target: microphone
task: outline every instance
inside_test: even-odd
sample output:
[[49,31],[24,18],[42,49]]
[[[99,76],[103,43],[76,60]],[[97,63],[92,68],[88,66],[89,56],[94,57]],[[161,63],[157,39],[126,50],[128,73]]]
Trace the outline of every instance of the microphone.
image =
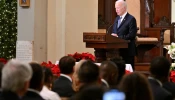
[[106,33],[109,34],[109,31],[114,24],[115,22],[114,23],[110,25],[107,29]]

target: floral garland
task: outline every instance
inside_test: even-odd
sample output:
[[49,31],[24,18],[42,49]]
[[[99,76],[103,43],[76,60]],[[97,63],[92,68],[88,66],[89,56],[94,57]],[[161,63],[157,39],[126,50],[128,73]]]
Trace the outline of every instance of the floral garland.
[[90,53],[86,52],[87,53],[77,53],[77,52],[73,54],[68,54],[68,56],[72,56],[75,60],[76,59],[77,62],[83,59],[90,60],[94,62],[95,62],[95,56]]
[[43,62],[42,61],[41,66],[46,66],[44,67],[50,68],[53,74],[53,75],[58,76],[60,76],[60,71],[59,66],[54,64],[50,61],[49,60],[47,64],[47,62]]

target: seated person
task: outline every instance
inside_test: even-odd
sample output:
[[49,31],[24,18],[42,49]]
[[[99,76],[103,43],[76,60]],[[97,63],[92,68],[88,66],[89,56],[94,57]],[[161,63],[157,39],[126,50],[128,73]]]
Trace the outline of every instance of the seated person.
[[40,93],[41,96],[46,100],[61,100],[61,99],[58,94],[52,91],[51,91],[53,79],[53,75],[50,69],[46,67],[43,67],[44,75],[45,76],[44,79],[44,84],[42,89]]
[[157,57],[152,60],[150,66],[150,76],[148,78],[150,85],[151,83],[151,88],[153,92],[154,100],[173,100],[173,98],[172,94],[162,87],[163,85],[163,84],[169,75],[170,65],[170,63],[165,57],[161,56],[163,57],[159,56],[161,57]]
[[30,65],[32,69],[33,73],[32,77],[30,81],[30,85],[28,90],[23,99],[26,100],[45,100],[41,97],[40,92],[42,89],[44,81],[44,75],[43,70],[40,64],[39,64],[35,62],[31,62]]
[[126,99],[124,100],[153,100],[153,97],[150,85],[146,77],[143,75],[137,72],[132,72],[134,73],[131,73],[127,75],[124,76],[120,82],[118,87],[119,89],[120,90],[124,92],[126,96]]
[[15,59],[9,61],[8,62],[4,67],[2,70],[2,83],[1,81],[2,85],[1,83],[2,92],[0,96],[0,100],[21,100],[21,99],[25,94],[26,93],[29,86],[29,82],[32,76],[32,70],[29,64],[25,63],[23,63]]
[[123,60],[120,58],[118,57],[114,57],[116,58],[112,58],[109,60],[113,62],[117,65],[118,69],[118,84],[122,78],[125,74],[125,66],[126,68],[125,64],[124,60]]
[[62,57],[59,61],[59,65],[61,73],[59,78],[55,80],[54,84],[53,85],[52,90],[57,93],[60,97],[71,97],[74,93],[74,91],[72,87],[72,77],[74,70],[73,71],[75,64],[75,59],[70,56],[66,56]]
[[100,75],[102,79],[102,82],[108,87],[113,88],[111,87],[116,87],[117,86],[118,76],[118,69],[116,64],[111,61],[105,61],[101,63],[100,68]]

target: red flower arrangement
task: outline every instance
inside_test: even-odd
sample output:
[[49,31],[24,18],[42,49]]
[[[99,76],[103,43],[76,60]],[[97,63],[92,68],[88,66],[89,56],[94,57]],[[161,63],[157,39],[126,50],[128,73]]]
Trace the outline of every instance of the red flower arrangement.
[[171,82],[175,83],[175,63],[172,63],[171,67],[170,68],[170,74],[169,78]]
[[76,59],[77,62],[83,59],[91,60],[91,61],[95,62],[95,56],[90,53],[86,52],[87,53],[77,53],[77,52],[73,54],[68,54],[68,56],[71,56]]
[[54,64],[50,61],[49,60],[47,64],[47,62],[43,62],[42,61],[41,66],[46,66],[44,67],[50,68],[53,74],[53,75],[58,76],[60,76],[60,71],[59,66]]
[[0,62],[3,62],[1,63],[6,64],[7,62],[7,60],[3,58],[0,58]]

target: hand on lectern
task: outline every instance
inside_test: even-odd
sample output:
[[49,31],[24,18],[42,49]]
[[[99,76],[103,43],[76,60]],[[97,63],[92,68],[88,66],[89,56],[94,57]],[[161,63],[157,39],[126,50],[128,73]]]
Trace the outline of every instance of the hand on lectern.
[[113,33],[110,35],[117,37],[118,37],[118,35],[114,33]]

